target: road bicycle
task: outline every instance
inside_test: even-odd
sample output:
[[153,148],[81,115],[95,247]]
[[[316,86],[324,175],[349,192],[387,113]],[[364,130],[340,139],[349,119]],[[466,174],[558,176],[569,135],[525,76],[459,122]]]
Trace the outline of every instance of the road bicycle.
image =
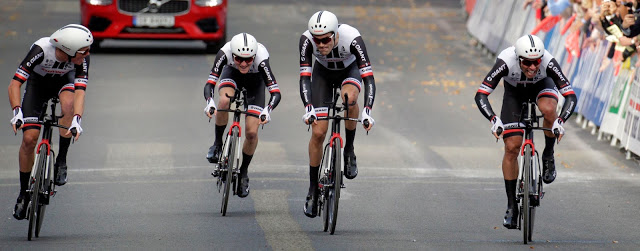
[[[318,216],[322,216],[323,222],[323,231],[329,231],[332,236],[335,232],[338,213],[338,208],[341,188],[345,188],[343,181],[342,161],[343,141],[342,137],[340,133],[341,121],[349,121],[362,122],[360,119],[348,117],[348,111],[347,106],[355,105],[356,102],[349,103],[346,95],[342,106],[336,105],[340,95],[339,89],[333,88],[333,100],[329,103],[329,115],[325,117],[318,117],[317,120],[331,120],[331,132],[329,141],[324,147],[321,163],[319,171],[319,176],[318,187],[320,196],[317,203],[318,209]],[[347,111],[346,117],[342,117],[339,113],[345,110]],[[310,126],[316,119],[312,117],[308,119]],[[368,128],[370,122],[366,120],[362,123]]]
[[[553,131],[549,128],[544,128],[539,125],[539,119],[544,117],[536,114],[536,104],[534,100],[529,100],[523,103],[519,123],[505,126],[505,130],[524,130],[523,142],[520,152],[519,170],[520,174],[517,183],[516,201],[519,205],[520,213],[518,221],[518,227],[523,233],[523,240],[525,245],[532,240],[532,235],[534,227],[535,213],[536,208],[540,206],[540,202],[544,195],[540,157],[533,141],[535,130],[546,131]],[[558,134],[557,129],[554,133],[557,139]],[[496,134],[500,135],[503,131],[499,130]]]
[[[41,140],[37,145],[35,158],[29,180],[29,185],[27,191],[30,197],[30,201],[27,210],[27,217],[29,221],[28,234],[28,240],[31,241],[33,236],[38,237],[40,232],[45,213],[46,207],[49,203],[51,198],[55,196],[56,192],[55,185],[53,181],[53,172],[55,153],[52,148],[52,135],[54,127],[69,129],[68,127],[58,124],[58,120],[63,116],[55,116],[56,106],[59,102],[59,98],[55,97],[44,103],[42,111],[43,111],[36,122],[30,122],[30,124],[38,124],[43,126]],[[74,137],[77,133],[75,128],[71,130]],[[50,113],[45,112],[50,102]],[[19,121],[15,126],[19,128],[22,124]]]
[[[240,125],[241,114],[254,116],[254,114],[248,112],[245,107],[246,101],[247,90],[243,88],[240,90],[236,88],[234,96],[225,95],[230,99],[230,104],[235,104],[235,109],[218,109],[218,112],[233,112],[233,122],[228,132],[222,147],[222,152],[218,160],[217,166],[211,176],[217,177],[217,183],[218,191],[223,193],[222,199],[221,210],[222,215],[226,216],[229,198],[231,194],[236,195],[239,176],[239,168],[241,152],[242,127]],[[212,114],[216,109],[212,108],[208,111]],[[260,119],[265,120],[265,115],[262,115]]]

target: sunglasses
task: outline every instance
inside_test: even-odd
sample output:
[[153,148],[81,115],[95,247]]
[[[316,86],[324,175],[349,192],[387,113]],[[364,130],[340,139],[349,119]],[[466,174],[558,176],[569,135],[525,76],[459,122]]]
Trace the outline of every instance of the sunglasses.
[[522,59],[520,60],[523,65],[528,67],[529,66],[533,65],[536,66],[540,64],[541,63],[541,59],[531,60]]
[[331,36],[327,37],[321,39],[314,36],[313,39],[313,41],[317,44],[328,44],[332,40],[335,35],[335,33],[334,32]]
[[80,53],[82,55],[87,55],[89,52],[88,48],[87,50],[82,51],[78,50],[77,53]]
[[233,57],[234,61],[238,63],[239,64],[243,63],[241,62],[246,62],[248,64],[252,63],[254,59],[254,57],[245,58],[236,56],[237,55],[233,55]]

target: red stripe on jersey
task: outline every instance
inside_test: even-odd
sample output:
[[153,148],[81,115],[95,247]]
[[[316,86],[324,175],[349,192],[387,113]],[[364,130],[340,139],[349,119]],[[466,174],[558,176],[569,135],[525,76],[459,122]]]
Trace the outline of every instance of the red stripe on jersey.
[[312,74],[309,72],[302,72],[301,71],[300,76],[309,76],[309,78]]
[[86,88],[86,84],[80,83],[75,83],[74,86],[77,87],[81,87]]
[[510,130],[506,130],[505,129],[504,134],[513,133],[517,133],[519,132],[524,133],[524,130],[522,129],[508,129]]
[[374,74],[372,72],[368,72],[364,74],[361,74],[361,78],[365,78],[366,77],[371,76]]
[[477,89],[479,90],[477,92],[488,95],[490,95],[490,93],[481,89]]
[[328,112],[326,113],[317,113],[317,116],[320,117],[324,117],[328,116]]
[[262,113],[258,112],[260,111],[254,110],[250,109],[252,110],[248,110],[248,113],[259,115]]
[[573,94],[574,96],[575,94],[575,92],[573,91],[568,92],[561,95],[566,96]]
[[538,95],[538,97],[547,96],[551,96],[557,99],[557,95],[553,94],[555,93],[549,92],[543,92],[545,93],[540,93],[542,94]]
[[214,85],[215,87],[216,83],[217,82],[210,80],[208,80],[207,83],[210,84]]
[[300,64],[300,66],[304,66],[305,67],[310,66],[310,64]]
[[26,123],[28,124],[24,124],[23,127],[36,127],[40,128],[43,126],[39,124]]
[[15,76],[24,81],[28,80],[27,79],[26,77],[20,74],[16,73]]
[[278,89],[272,89],[274,90],[270,90],[269,93],[280,93],[280,90]]

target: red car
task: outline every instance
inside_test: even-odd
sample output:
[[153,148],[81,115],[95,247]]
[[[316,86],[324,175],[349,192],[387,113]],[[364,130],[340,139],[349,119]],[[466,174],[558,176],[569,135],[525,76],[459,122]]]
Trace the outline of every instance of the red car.
[[103,39],[146,39],[179,40],[203,40],[207,46],[207,51],[215,53],[226,41],[226,24],[227,0],[80,0],[81,6],[81,23],[90,29],[94,37],[92,48],[98,49]]

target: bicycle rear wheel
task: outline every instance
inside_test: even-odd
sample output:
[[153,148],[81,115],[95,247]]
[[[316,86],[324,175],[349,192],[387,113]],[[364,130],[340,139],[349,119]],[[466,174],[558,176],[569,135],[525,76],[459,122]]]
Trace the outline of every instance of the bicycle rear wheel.
[[334,234],[336,227],[337,220],[338,214],[338,208],[340,195],[340,191],[342,182],[342,175],[340,145],[340,139],[336,138],[333,143],[332,154],[332,160],[331,167],[332,165],[331,176],[332,185],[328,192],[328,208],[327,215],[328,213],[329,222],[330,234]]
[[[40,202],[39,200],[42,187],[41,188],[42,173],[45,167],[46,162],[47,146],[46,144],[41,144],[39,151],[38,160],[36,164],[35,177],[35,182],[31,186],[31,198],[30,205],[28,213],[29,220],[28,237],[29,242],[34,235],[34,232],[39,232],[38,219],[40,211]],[[35,233],[36,238],[39,233]]]
[[221,212],[223,216],[226,216],[227,206],[228,208],[228,202],[230,195],[233,182],[233,170],[235,162],[235,155],[238,131],[238,128],[232,129],[232,134],[229,139],[227,151],[224,153],[223,160],[223,165],[225,165],[223,169],[227,169],[220,175],[226,175],[226,180],[225,178],[224,185],[222,203]]
[[531,170],[532,150],[530,145],[526,145],[523,158],[524,158],[523,163],[524,163],[523,168],[524,177],[523,178],[524,182],[523,187],[523,194],[522,209],[523,225],[522,227],[524,244],[527,244],[531,239],[532,231],[530,198],[531,192]]

